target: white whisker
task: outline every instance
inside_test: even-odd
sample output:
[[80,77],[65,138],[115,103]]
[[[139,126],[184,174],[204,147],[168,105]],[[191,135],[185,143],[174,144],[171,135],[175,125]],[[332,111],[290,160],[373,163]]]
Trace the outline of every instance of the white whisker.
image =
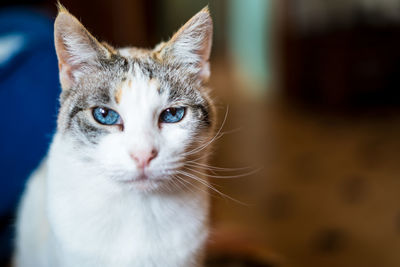
[[193,179],[204,185],[217,193],[221,196],[231,200],[239,204],[246,206],[248,206],[249,205],[236,199],[228,195],[223,193],[214,187],[210,185],[210,184],[199,177],[193,174],[183,171],[177,171],[177,173],[178,173]]
[[227,105],[227,107],[223,121],[219,129],[212,139],[207,142],[204,144],[192,150],[185,153],[183,154],[186,156],[190,155],[195,154],[201,151],[207,147],[216,140],[223,136],[220,134],[226,122],[229,111],[229,107]]
[[195,172],[196,173],[203,175],[207,177],[214,178],[225,179],[236,178],[240,178],[244,177],[249,176],[260,171],[260,169],[253,170],[249,172],[235,175],[213,175],[205,173],[202,172],[191,168],[184,167],[184,169]]
[[226,172],[243,171],[248,170],[253,168],[249,167],[233,168],[218,167],[200,163],[191,161],[187,161],[185,164],[185,165],[195,167],[204,169],[209,170],[222,171]]

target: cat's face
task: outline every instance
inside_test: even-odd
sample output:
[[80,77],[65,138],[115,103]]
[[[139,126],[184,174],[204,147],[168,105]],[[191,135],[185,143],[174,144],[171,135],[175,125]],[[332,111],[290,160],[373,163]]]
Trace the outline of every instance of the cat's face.
[[204,85],[209,75],[208,60],[211,46],[212,22],[207,10],[202,10],[178,31],[169,42],[163,43],[152,50],[141,50],[133,48],[114,49],[107,45],[98,43],[74,17],[62,9],[56,20],[55,27],[56,48],[60,67],[60,78],[63,89],[58,124],[58,132],[73,142],[75,152],[72,156],[87,162],[88,167],[124,186],[149,191],[173,185],[176,173],[185,163],[202,157],[205,149],[201,149],[210,137],[213,126],[213,108]]

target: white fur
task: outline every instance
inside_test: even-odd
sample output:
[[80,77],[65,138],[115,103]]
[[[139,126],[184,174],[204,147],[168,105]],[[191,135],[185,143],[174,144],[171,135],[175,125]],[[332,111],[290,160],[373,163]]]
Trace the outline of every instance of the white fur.
[[[48,157],[30,179],[20,207],[17,225],[17,249],[14,266],[21,267],[148,267],[156,266],[169,267],[181,267],[200,266],[203,252],[203,247],[208,231],[208,195],[204,187],[198,184],[190,190],[164,191],[157,191],[158,183],[154,182],[139,184],[133,181],[138,178],[138,169],[128,154],[139,149],[155,147],[159,150],[159,154],[151,163],[146,173],[151,181],[155,179],[168,181],[173,178],[165,171],[174,159],[178,161],[192,135],[189,129],[182,126],[190,122],[191,116],[190,111],[180,123],[165,125],[160,129],[158,125],[158,116],[163,109],[168,108],[167,96],[157,94],[158,85],[155,81],[150,81],[135,67],[132,71],[132,76],[123,85],[121,101],[119,105],[113,108],[120,114],[124,122],[124,131],[116,131],[101,139],[100,143],[90,148],[77,147],[69,134],[56,133]],[[81,160],[90,157],[90,161]]]

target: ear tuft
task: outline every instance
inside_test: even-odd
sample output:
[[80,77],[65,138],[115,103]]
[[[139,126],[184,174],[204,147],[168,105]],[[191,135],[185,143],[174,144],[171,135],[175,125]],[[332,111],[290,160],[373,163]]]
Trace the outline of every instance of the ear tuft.
[[69,13],[67,9],[58,1],[57,2],[57,8],[59,13],[64,12]]

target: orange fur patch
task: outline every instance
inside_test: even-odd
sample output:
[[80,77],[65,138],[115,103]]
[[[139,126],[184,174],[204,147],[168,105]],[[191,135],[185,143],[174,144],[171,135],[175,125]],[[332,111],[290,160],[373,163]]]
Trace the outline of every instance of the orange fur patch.
[[115,96],[115,100],[117,103],[118,104],[120,103],[122,95],[122,85],[116,92]]
[[163,59],[161,55],[160,51],[158,51],[152,54],[153,56],[153,58],[162,63],[163,61]]

